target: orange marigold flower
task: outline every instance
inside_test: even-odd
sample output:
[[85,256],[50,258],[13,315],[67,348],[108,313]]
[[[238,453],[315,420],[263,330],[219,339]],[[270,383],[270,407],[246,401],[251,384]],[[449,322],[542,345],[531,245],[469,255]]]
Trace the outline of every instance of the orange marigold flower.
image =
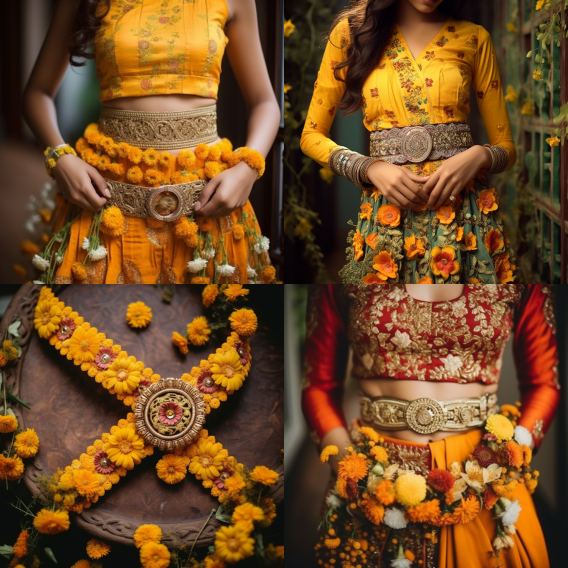
[[438,499],[431,499],[408,509],[407,512],[409,517],[412,522],[420,523],[437,524],[439,521],[441,516],[440,503]]
[[14,553],[17,558],[21,558],[27,555],[27,544],[29,536],[28,530],[22,530],[19,535],[13,547]]
[[373,212],[373,207],[370,203],[366,203],[360,206],[361,211],[360,216],[361,219],[366,219],[370,220]]
[[137,166],[133,166],[127,170],[126,176],[128,181],[133,184],[139,184],[142,180],[144,175],[141,169]]
[[133,328],[145,328],[152,321],[152,313],[151,308],[147,306],[144,302],[139,301],[128,305],[126,316],[126,320],[128,325]]
[[453,520],[457,524],[464,524],[469,522],[475,518],[478,514],[480,510],[480,504],[478,499],[474,496],[470,496],[465,499],[465,501],[462,497],[461,504],[457,506],[452,515]]
[[236,301],[239,297],[244,296],[249,294],[249,289],[244,288],[242,284],[229,284],[223,293],[227,298],[228,301]]
[[251,531],[254,527],[254,522],[261,521],[264,519],[264,513],[261,508],[250,503],[247,502],[237,506],[234,510],[231,521],[234,524],[240,523],[243,527],[245,526]]
[[258,324],[256,315],[253,310],[243,308],[233,312],[229,319],[231,323],[231,329],[240,335],[247,337],[255,334]]
[[471,232],[466,235],[465,239],[466,249],[469,251],[473,250],[477,250],[477,239],[474,233],[472,232]]
[[202,299],[204,307],[209,307],[213,304],[219,293],[218,285],[213,284],[205,286],[203,290],[202,295]]
[[377,461],[382,462],[387,462],[388,460],[388,454],[387,450],[383,447],[378,445],[371,448],[370,453]]
[[154,149],[150,148],[143,151],[142,155],[142,159],[145,164],[151,167],[155,166],[159,160],[160,154]]
[[34,526],[39,533],[53,535],[68,530],[70,524],[68,512],[59,510],[57,511],[52,511],[45,509],[41,509],[36,515],[33,522]]
[[379,524],[383,521],[384,515],[384,507],[380,504],[372,497],[367,494],[364,494],[364,498],[360,501],[359,505],[362,511],[369,520],[374,524]]
[[507,459],[510,465],[517,468],[521,467],[523,464],[523,449],[514,441],[512,440],[505,443],[505,448]]
[[18,455],[23,458],[28,458],[36,455],[39,447],[39,439],[34,429],[28,429],[16,435],[14,445],[15,450]]
[[206,277],[200,277],[194,276],[196,277],[192,277],[190,281],[191,284],[210,284],[210,278]]
[[338,447],[334,445],[327,445],[322,451],[320,455],[320,462],[322,463],[326,463],[329,459],[330,456],[337,455],[339,452]]
[[163,183],[165,179],[163,174],[159,170],[153,169],[148,169],[144,175],[144,181],[150,185],[154,186],[158,186]]
[[434,490],[439,491],[445,493],[451,489],[452,489],[455,481],[453,475],[449,471],[437,468],[432,469],[427,478],[428,483]]
[[362,282],[366,284],[386,284],[386,279],[387,278],[383,279],[382,275],[370,273],[367,274],[367,275],[362,278]]
[[177,332],[173,332],[172,336],[172,340],[173,344],[179,348],[181,353],[183,354],[187,354],[188,352],[188,342],[186,338],[182,336]]
[[404,247],[408,259],[414,259],[418,257],[418,256],[422,256],[425,252],[424,244],[421,238],[417,239],[414,235],[409,237],[405,238],[405,242]]
[[41,338],[49,339],[54,332],[59,328],[59,324],[63,316],[62,310],[56,302],[53,300],[47,300],[39,301],[35,309],[34,326]]
[[394,261],[391,256],[387,251],[381,251],[378,255],[374,256],[373,260],[374,264],[373,267],[378,273],[387,278],[395,278],[398,271],[398,265]]
[[491,510],[499,498],[491,489],[492,488],[487,488],[484,493],[483,496],[483,501],[485,510],[486,509]]
[[276,270],[274,266],[269,266],[262,269],[261,273],[262,279],[264,284],[269,284],[273,283],[276,279]]
[[494,259],[495,270],[499,284],[504,284],[508,282],[514,282],[514,271],[516,267],[515,265],[510,263],[509,259],[509,255],[506,251],[496,256]]
[[274,485],[278,480],[279,474],[273,470],[270,469],[265,466],[256,466],[252,471],[250,476],[253,481],[269,486]]
[[336,549],[341,543],[341,541],[339,537],[335,537],[337,538],[328,538],[324,539],[324,546],[329,549]]
[[393,205],[389,204],[382,204],[377,213],[377,218],[379,222],[383,225],[393,228],[397,227],[400,223],[401,212],[399,208]]
[[481,191],[479,197],[476,202],[478,207],[479,211],[485,214],[498,209],[498,204],[496,191],[493,187],[488,190]]
[[91,564],[89,560],[83,559],[81,559],[72,565],[71,568],[91,568]]
[[161,529],[157,525],[151,524],[145,524],[138,527],[133,536],[134,542],[136,547],[139,548],[145,544],[149,542],[159,543],[162,537],[162,533]]
[[198,230],[198,225],[194,221],[190,221],[187,217],[183,216],[174,221],[174,233],[177,238],[184,239],[197,234]]
[[396,494],[395,493],[394,485],[392,481],[384,479],[378,483],[375,488],[375,496],[382,505],[388,506],[394,503]]
[[378,234],[376,233],[370,233],[365,240],[366,244],[372,248],[374,251],[376,247],[378,242]]
[[87,279],[88,275],[84,264],[80,262],[75,262],[72,266],[72,272],[75,279],[79,281],[83,281]]
[[170,564],[171,555],[168,549],[165,545],[152,542],[143,545],[140,549],[140,561],[143,568],[167,568]]
[[245,488],[245,483],[243,479],[240,475],[236,474],[230,477],[224,481],[225,488],[230,492],[235,493],[239,492]]
[[15,481],[20,478],[24,471],[24,466],[23,462],[19,456],[11,457],[6,457],[2,454],[0,454],[0,479],[11,481]]
[[86,469],[80,469],[73,474],[73,479],[77,492],[81,495],[91,499],[97,492],[99,488],[99,475]]
[[209,339],[210,333],[211,335],[211,330],[208,325],[207,318],[203,316],[200,316],[193,319],[193,321],[189,324],[187,324],[187,332],[188,338],[191,343],[196,346],[200,346],[205,345]]
[[158,462],[156,466],[158,477],[169,484],[174,484],[178,483],[184,479],[187,471],[186,466],[186,462],[187,458],[171,454],[165,454]]
[[532,450],[529,446],[525,445],[522,445],[523,455],[523,464],[524,466],[528,466],[531,462],[532,458]]
[[87,542],[86,551],[89,557],[93,559],[101,558],[105,556],[109,553],[111,548],[109,544],[97,539],[92,539]]
[[100,228],[102,232],[114,237],[122,235],[125,231],[125,219],[120,209],[115,206],[105,207],[102,215]]
[[244,237],[245,233],[244,228],[242,224],[238,223],[239,224],[235,224],[232,230],[232,232],[234,240],[239,241]]
[[459,242],[463,239],[463,235],[464,231],[463,227],[458,227],[456,230],[456,241]]
[[353,237],[353,245],[355,253],[355,260],[358,261],[363,257],[364,253],[363,249],[364,239],[359,230],[359,228],[357,228],[355,233]]
[[221,527],[217,532],[215,538],[215,551],[222,559],[231,564],[233,564],[253,555],[254,551],[254,540],[249,537],[248,531],[244,530],[240,527],[232,525],[227,527]]
[[87,329],[84,324],[75,329],[71,337],[65,341],[68,350],[67,359],[73,359],[76,365],[79,365],[86,362],[93,362],[101,346],[101,338],[96,328],[92,327]]
[[486,233],[484,240],[485,247],[490,254],[492,254],[496,251],[504,247],[504,242],[501,234],[498,229],[493,229]]
[[449,276],[458,273],[460,269],[459,262],[455,258],[455,249],[451,247],[447,246],[442,249],[436,245],[432,251],[430,266],[433,273],[438,276],[442,276],[444,280],[447,280]]
[[450,224],[455,218],[455,212],[452,206],[448,205],[449,206],[441,206],[436,212],[436,216],[442,224]]
[[356,453],[352,452],[339,462],[338,473],[338,477],[343,479],[357,481],[363,479],[367,474],[368,468],[366,460]]
[[119,355],[104,372],[104,387],[110,389],[114,389],[119,394],[131,394],[137,389],[142,378],[141,373],[142,363],[138,362],[134,356],[127,356],[126,352],[119,353]]
[[123,467],[128,470],[133,469],[135,464],[139,464],[144,456],[144,441],[137,435],[133,429],[129,428],[119,428],[115,433],[109,436],[108,441],[104,443],[104,448],[110,460],[119,467]]
[[430,276],[425,276],[425,277],[419,280],[418,283],[421,284],[432,284],[433,282]]
[[195,164],[195,153],[191,150],[181,150],[177,156],[177,161],[178,165],[182,167],[186,170],[192,170]]

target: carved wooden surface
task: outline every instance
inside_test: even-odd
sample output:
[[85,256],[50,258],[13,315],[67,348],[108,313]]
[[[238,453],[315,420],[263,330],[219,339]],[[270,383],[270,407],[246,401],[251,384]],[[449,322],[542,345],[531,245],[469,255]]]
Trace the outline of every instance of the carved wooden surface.
[[[33,327],[33,313],[40,286],[24,285],[13,299],[0,325],[0,333],[13,321],[20,318],[23,353],[21,360],[7,375],[7,383],[18,396],[31,404],[32,409],[14,408],[22,427],[34,427],[40,439],[40,452],[26,469],[25,482],[33,493],[41,492],[35,480],[41,475],[49,474],[71,462],[129,411],[127,407],[38,336]],[[63,301],[127,351],[163,377],[179,377],[220,345],[219,341],[182,356],[171,342],[172,331],[184,332],[186,324],[205,311],[200,301],[200,291],[186,286],[178,286],[171,306],[162,302],[160,290],[152,286],[134,285],[113,286],[95,285],[84,287],[76,285],[55,290]],[[259,331],[251,340],[252,362],[250,374],[242,388],[208,416],[204,427],[217,438],[230,453],[247,466],[264,465],[281,472],[280,481],[267,492],[278,502],[283,501],[283,346],[278,332],[268,327],[260,317]],[[167,544],[193,543],[212,509],[220,505],[190,473],[182,483],[171,486],[161,481],[156,474],[155,465],[162,453],[158,451],[147,458],[82,515],[72,515],[78,524],[93,535],[113,541],[132,544],[132,534],[141,523],[157,523],[162,527]],[[125,320],[127,304],[141,300],[152,308],[153,320],[147,329],[136,332],[128,327]],[[199,538],[197,546],[210,544],[219,525],[213,518]]]

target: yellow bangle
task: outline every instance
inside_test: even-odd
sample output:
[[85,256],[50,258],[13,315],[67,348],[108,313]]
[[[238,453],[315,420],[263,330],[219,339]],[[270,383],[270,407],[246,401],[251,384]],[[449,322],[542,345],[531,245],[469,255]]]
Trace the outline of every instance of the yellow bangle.
[[231,154],[228,161],[231,168],[243,160],[250,167],[258,171],[258,179],[262,176],[265,170],[265,160],[261,153],[256,150],[246,147],[240,147]]
[[53,178],[52,171],[60,157],[66,154],[70,154],[77,155],[74,149],[68,144],[64,144],[54,147],[47,147],[44,153],[46,160],[46,170],[49,176]]

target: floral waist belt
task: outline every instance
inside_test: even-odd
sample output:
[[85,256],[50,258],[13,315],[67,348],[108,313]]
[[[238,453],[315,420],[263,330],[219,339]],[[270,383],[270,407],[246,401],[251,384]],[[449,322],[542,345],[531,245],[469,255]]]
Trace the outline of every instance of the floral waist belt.
[[403,164],[407,162],[419,162],[451,157],[473,146],[473,141],[468,124],[451,123],[421,126],[412,126],[371,132],[370,156],[380,158],[387,162],[397,164]]
[[106,182],[111,194],[108,204],[118,207],[124,215],[135,217],[150,218],[168,222],[174,221],[182,216],[191,216],[200,193],[207,183],[204,179],[175,185],[165,185],[154,188],[150,188],[106,179]]
[[410,429],[421,434],[428,434],[438,431],[449,431],[462,430],[483,425],[488,417],[496,412],[497,394],[486,394],[476,398],[465,398],[440,401],[428,398],[421,398],[411,401],[390,397],[383,396],[372,398],[364,395],[360,395],[360,404],[361,416],[363,420],[384,430],[393,430]]
[[143,148],[153,148],[157,150],[166,150],[192,148],[201,143],[210,144],[218,140],[216,104],[205,107],[183,111],[167,112],[129,111],[102,107],[99,123],[99,129],[101,133],[113,139],[115,143],[125,143]]

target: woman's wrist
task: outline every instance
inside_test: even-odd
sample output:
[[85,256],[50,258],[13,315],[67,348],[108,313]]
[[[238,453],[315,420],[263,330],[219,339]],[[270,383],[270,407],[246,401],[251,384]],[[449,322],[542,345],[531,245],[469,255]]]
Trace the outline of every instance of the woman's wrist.
[[470,151],[474,151],[478,161],[478,169],[484,169],[489,170],[491,167],[493,162],[491,152],[486,146],[477,145],[470,148]]

